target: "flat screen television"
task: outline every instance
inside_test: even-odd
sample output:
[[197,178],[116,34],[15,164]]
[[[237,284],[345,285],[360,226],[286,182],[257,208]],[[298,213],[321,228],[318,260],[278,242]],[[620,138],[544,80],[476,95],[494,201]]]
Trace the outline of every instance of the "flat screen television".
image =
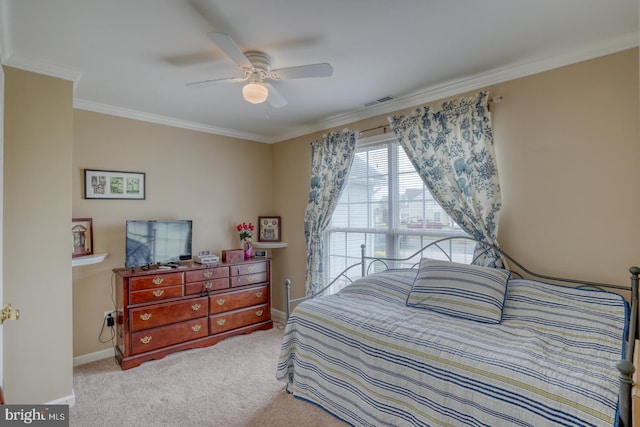
[[129,268],[159,264],[191,259],[192,255],[192,220],[127,220],[126,225],[126,253],[125,266]]

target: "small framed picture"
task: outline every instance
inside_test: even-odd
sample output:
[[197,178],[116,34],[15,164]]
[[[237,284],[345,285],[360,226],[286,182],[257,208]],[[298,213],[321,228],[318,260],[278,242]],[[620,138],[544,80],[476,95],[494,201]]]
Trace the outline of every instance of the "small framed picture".
[[85,199],[122,199],[145,200],[145,173],[95,170],[84,169],[84,195]]
[[255,249],[254,247],[254,251],[253,253],[255,258],[266,258],[268,257],[267,250],[261,249]]
[[258,242],[281,242],[281,218],[278,216],[273,216],[269,217],[265,216],[260,216],[258,220]]
[[72,257],[79,257],[93,254],[93,241],[92,218],[73,218],[71,226],[72,236]]

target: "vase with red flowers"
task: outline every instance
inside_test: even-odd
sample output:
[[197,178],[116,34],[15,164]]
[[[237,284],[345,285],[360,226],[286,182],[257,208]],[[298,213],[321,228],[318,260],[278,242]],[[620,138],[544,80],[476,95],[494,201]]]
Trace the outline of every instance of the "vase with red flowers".
[[255,226],[251,223],[242,222],[235,227],[238,232],[241,243],[244,250],[244,255],[245,259],[251,259],[253,254],[252,237]]

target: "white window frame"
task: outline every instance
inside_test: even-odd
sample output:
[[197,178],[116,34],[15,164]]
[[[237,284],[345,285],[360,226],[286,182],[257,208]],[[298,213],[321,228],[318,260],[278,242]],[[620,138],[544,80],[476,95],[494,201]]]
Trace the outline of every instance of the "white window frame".
[[[354,228],[350,227],[335,227],[329,226],[323,235],[325,252],[324,263],[324,283],[328,283],[345,268],[360,261],[360,255],[359,244],[357,254],[353,252],[353,248],[347,253],[338,255],[334,254],[331,246],[332,234],[337,233],[345,233],[364,234],[366,256],[376,256],[374,244],[370,246],[371,236],[380,235],[385,235],[385,257],[393,257],[406,256],[406,251],[401,256],[400,241],[400,236],[420,236],[421,248],[431,241],[450,236],[467,236],[464,231],[458,227],[445,230],[421,229],[411,229],[407,227],[401,227],[401,221],[399,217],[400,207],[397,198],[396,190],[399,186],[399,168],[397,150],[390,149],[389,154],[388,197],[388,228],[382,229],[371,227]],[[390,132],[376,136],[359,139],[356,148],[356,153],[363,149],[367,149],[397,141],[396,135]],[[392,268],[408,267],[419,261],[419,257],[401,265],[388,266]],[[473,247],[465,249],[459,261],[467,263],[467,252],[473,253]],[[351,269],[350,277],[359,276],[359,268]],[[348,283],[341,283],[328,292],[336,291]],[[335,259],[343,259],[343,261],[332,263]],[[345,245],[349,246],[345,238]],[[438,253],[433,255],[438,258]]]

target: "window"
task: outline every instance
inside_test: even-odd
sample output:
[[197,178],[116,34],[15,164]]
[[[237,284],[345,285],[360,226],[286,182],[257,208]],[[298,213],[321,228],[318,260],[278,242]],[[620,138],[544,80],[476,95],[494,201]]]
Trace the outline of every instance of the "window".
[[[367,138],[359,141],[351,171],[347,183],[332,217],[330,225],[325,233],[326,275],[327,283],[339,275],[344,269],[360,261],[361,245],[365,244],[366,255],[399,258],[408,258],[430,242],[449,236],[466,234],[448,215],[433,198],[393,134]],[[453,249],[454,260],[460,262],[471,262],[475,245],[467,243]],[[399,265],[389,266],[392,268],[409,267],[420,261],[420,254]],[[424,255],[437,259],[445,259],[442,253],[435,252]],[[336,284],[331,291],[335,292],[348,283],[342,282]],[[350,276],[361,274],[359,269],[352,269]]]

